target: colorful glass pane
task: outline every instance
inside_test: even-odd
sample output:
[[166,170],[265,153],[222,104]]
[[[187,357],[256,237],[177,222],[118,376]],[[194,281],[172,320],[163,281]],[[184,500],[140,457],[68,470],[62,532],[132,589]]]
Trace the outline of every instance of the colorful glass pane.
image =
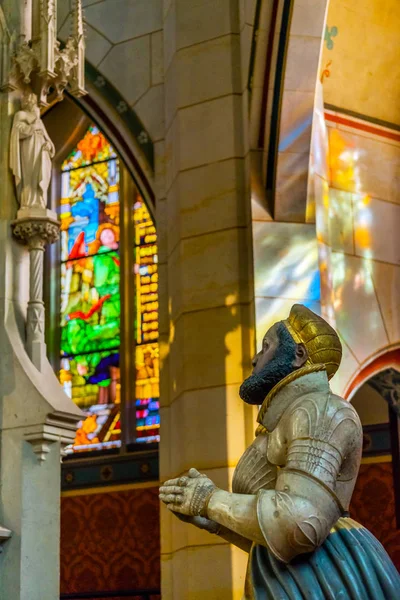
[[92,125],[85,136],[63,164],[61,179],[62,194],[61,203],[61,295],[60,323],[61,327],[61,365],[60,378],[65,390],[85,413],[86,417],[79,425],[75,442],[67,451],[78,451],[108,448],[120,445],[120,371],[119,366],[120,320],[119,193],[119,164],[114,151],[101,132]]
[[136,313],[135,325],[136,347],[135,361],[136,371],[136,416],[137,442],[152,442],[159,441],[160,418],[159,413],[159,361],[158,326],[158,256],[156,230],[144,202],[138,199],[134,206],[135,240]]
[[118,348],[120,343],[120,293],[119,289],[120,271],[119,255],[112,251],[97,254],[93,256],[66,262],[62,264],[61,305],[61,355],[72,355],[104,349]]
[[119,242],[119,173],[118,162],[115,158],[106,163],[97,164],[62,173],[61,224],[61,257],[62,261],[95,254],[101,249],[117,250]]
[[91,165],[95,163],[108,160],[116,157],[116,153],[103,134],[96,126],[91,125],[85,135],[76,147],[62,164],[62,171],[73,169],[87,165]]

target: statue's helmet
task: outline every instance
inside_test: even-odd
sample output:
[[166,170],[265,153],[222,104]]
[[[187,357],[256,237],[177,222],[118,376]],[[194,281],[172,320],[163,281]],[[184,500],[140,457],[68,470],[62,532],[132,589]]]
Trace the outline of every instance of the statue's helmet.
[[303,305],[297,304],[293,305],[288,319],[283,322],[295,342],[304,344],[308,353],[307,365],[325,364],[326,369],[329,380],[335,374],[340,364],[342,355],[342,347],[338,336],[334,329],[321,317],[316,314]]

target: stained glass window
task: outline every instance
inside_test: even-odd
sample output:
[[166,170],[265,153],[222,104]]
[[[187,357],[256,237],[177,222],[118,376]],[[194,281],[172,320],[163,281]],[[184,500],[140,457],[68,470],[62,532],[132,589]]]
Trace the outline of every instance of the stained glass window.
[[135,340],[124,339],[125,344],[134,344],[135,364],[131,365],[131,376],[136,379],[134,387],[136,418],[136,442],[142,443],[159,441],[159,359],[158,336],[158,275],[156,230],[146,205],[139,196],[132,199],[134,220],[134,239],[130,248],[120,248],[119,160],[113,148],[96,126],[92,125],[74,150],[62,164],[61,183],[61,294],[60,302],[61,356],[60,379],[64,389],[86,415],[79,425],[74,445],[67,448],[67,452],[98,450],[122,446],[120,359],[121,330],[120,305],[120,255],[128,256],[135,275]]
[[132,199],[134,219],[134,237],[129,248],[121,248],[120,240],[119,160],[113,148],[98,128],[92,125],[74,150],[63,162],[61,171],[61,296],[60,300],[61,354],[60,379],[65,391],[84,412],[85,417],[79,424],[74,445],[66,449],[69,453],[120,447],[122,438],[121,421],[120,347],[122,334],[120,312],[120,259],[122,251],[128,257],[135,275],[135,340],[124,339],[124,343],[134,345],[135,364],[131,365],[131,376],[136,379],[134,387],[136,418],[136,443],[159,442],[159,380],[157,239],[155,227],[145,203],[139,196]]
[[83,411],[86,417],[79,425],[74,446],[66,450],[71,451],[117,447],[121,444],[120,412],[120,374],[119,361],[120,339],[120,271],[119,241],[119,162],[115,152],[104,136],[95,126],[91,126],[84,137],[62,165],[61,186],[61,302],[60,310],[61,326],[61,361],[60,378],[65,390]]
[[136,347],[135,351],[136,373],[135,387],[136,391],[136,418],[137,442],[148,442],[159,441],[159,429],[160,425],[159,408],[159,360],[158,333],[158,255],[156,230],[144,202],[138,199],[134,205],[135,241],[134,269],[135,273],[136,304],[135,327]]

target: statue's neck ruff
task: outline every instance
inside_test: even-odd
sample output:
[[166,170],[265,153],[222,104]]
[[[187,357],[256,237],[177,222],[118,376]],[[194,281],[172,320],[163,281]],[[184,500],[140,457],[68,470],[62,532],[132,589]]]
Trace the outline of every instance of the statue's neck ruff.
[[279,392],[280,392],[290,384],[300,378],[313,373],[325,371],[326,373],[326,367],[322,364],[315,365],[306,365],[301,368],[294,371],[277,383],[267,395],[258,413],[257,421],[260,425],[255,434],[261,433],[266,430],[263,424],[266,413],[272,402]]

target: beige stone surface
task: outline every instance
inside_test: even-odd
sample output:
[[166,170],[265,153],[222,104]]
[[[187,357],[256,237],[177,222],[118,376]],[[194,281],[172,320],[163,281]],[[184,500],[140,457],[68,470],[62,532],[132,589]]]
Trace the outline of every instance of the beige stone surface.
[[160,84],[164,82],[164,59],[163,48],[164,44],[163,33],[162,31],[158,31],[155,33],[151,34],[151,85],[156,85]]
[[379,304],[376,296],[372,279],[370,262],[364,259],[334,252],[331,259],[334,296],[333,297],[333,306],[335,310],[337,329],[359,362],[362,362],[382,348],[388,345],[389,341],[385,329]]
[[[176,245],[179,238],[185,238],[243,225],[246,223],[245,206],[243,200],[245,193],[245,183],[243,171],[244,166],[243,159],[234,158],[179,173],[175,186],[168,201],[169,247],[170,253]],[[180,197],[185,202],[177,200],[177,191]]]
[[177,109],[229,94],[233,92],[239,93],[241,89],[240,69],[236,67],[240,59],[240,43],[239,36],[230,34],[179,50],[174,57],[173,64],[169,68],[173,70],[174,76],[168,78],[168,85],[166,90],[167,124]]
[[202,3],[197,0],[175,0],[175,7],[177,50],[181,48],[196,44],[231,33],[239,33],[239,16],[235,6],[228,0],[202,0]]
[[[252,25],[245,23],[242,29],[240,34],[241,56],[241,87],[245,97],[247,95],[247,91],[249,74],[250,60],[251,50],[252,46],[254,29]],[[236,66],[236,70],[239,75],[239,70]]]
[[157,229],[158,259],[159,263],[166,263],[168,254],[167,249],[167,229],[168,225],[167,218],[167,212],[168,208],[166,199],[161,198],[157,203],[156,211]]
[[238,115],[241,110],[241,100],[239,96],[230,95],[181,110],[177,118],[178,122],[180,147],[179,148],[179,170],[184,170],[243,155],[243,136],[239,126]]
[[330,197],[330,191],[328,181],[316,175],[313,178],[313,187],[315,206],[315,219],[317,239],[318,241],[330,245],[329,217]]
[[150,36],[143,36],[114,46],[99,66],[100,70],[110,82],[114,85],[129,104],[134,104],[146,91],[150,86]]
[[95,66],[97,66],[103,59],[112,46],[110,42],[103,36],[92,27],[88,24],[86,24],[86,32],[85,39],[86,47],[85,51],[87,60]]
[[114,44],[118,44],[127,40],[153,32],[162,28],[162,0],[151,0],[151,10],[149,10],[149,0],[103,0],[103,2],[93,4],[85,8],[85,16],[88,22],[91,24]]
[[354,244],[354,225],[356,225],[356,218],[353,212],[353,193],[342,191],[331,188],[329,195],[329,208],[327,214],[327,218],[329,229],[329,242],[333,250],[342,251],[348,254],[354,254],[355,247]]
[[241,302],[249,302],[249,297],[245,293],[245,283],[248,277],[239,248],[246,246],[246,238],[247,232],[243,229],[233,228],[185,239],[180,242],[170,255],[169,260],[170,265],[168,285],[171,302],[171,315],[174,320],[180,316],[182,312],[195,311],[216,307],[231,305]]
[[256,8],[257,0],[244,0],[244,12],[245,22],[250,25],[254,25],[255,13]]
[[178,117],[173,119],[171,124],[167,129],[165,139],[165,168],[166,178],[165,182],[166,186],[166,192],[168,193],[177,175],[179,170],[180,152],[179,125]]
[[314,98],[314,92],[307,92],[287,90],[282,101],[280,126],[279,149],[280,152],[288,152],[299,153],[308,152],[310,148],[311,132],[311,126],[313,114]]
[[[171,423],[181,431],[181,436],[175,442],[171,450],[171,461],[178,472],[184,472],[194,465],[198,470],[213,469],[227,465],[234,466],[241,457],[245,445],[244,430],[244,412],[245,406],[239,395],[239,383],[231,385],[209,388],[185,392],[175,399],[170,407]],[[196,417],[196,427],[188,429],[185,424],[190,422],[194,413]]]
[[183,314],[173,326],[171,333],[174,342],[170,350],[170,400],[177,398],[183,391],[233,384],[240,384],[243,379],[243,360],[250,361],[250,356],[243,357],[242,352],[243,337],[248,335],[247,324],[243,325],[242,307],[236,305],[187,313]]
[[135,111],[143,123],[146,129],[149,133],[153,142],[163,140],[165,131],[164,114],[164,84],[161,84],[150,87],[134,106]]
[[391,344],[399,343],[400,337],[400,311],[399,306],[400,284],[400,267],[396,265],[388,264],[372,261],[371,263],[372,277],[376,294],[381,310],[386,329],[388,333],[389,340]]
[[293,11],[291,21],[291,34],[294,35],[315,37],[320,39],[323,34],[323,26],[325,14],[328,3],[326,0],[296,0],[293,7]]
[[382,261],[396,264],[400,264],[400,251],[398,233],[400,226],[400,206],[398,205],[368,197],[366,198],[359,195],[353,195],[354,201],[354,222],[355,252],[357,255]]
[[278,152],[278,159],[276,179],[275,206],[275,219],[281,221],[300,222],[304,222],[306,208],[309,170],[309,164],[310,156],[308,152],[298,153],[287,152]]
[[337,372],[330,382],[330,385],[333,392],[343,397],[348,386],[356,374],[360,366],[359,363],[340,334],[340,331],[337,330],[342,344],[342,358],[340,366]]
[[[319,53],[321,45],[321,37],[310,37],[303,35],[290,35],[286,63],[284,82],[285,91],[288,90],[308,92],[314,93],[318,71],[319,57]],[[323,26],[321,21],[320,26]]]
[[362,194],[400,204],[400,188],[399,184],[400,172],[400,146],[389,144],[380,139],[358,135],[356,129],[352,132],[337,128],[329,128],[330,166],[332,170],[332,176],[331,185],[337,188]]
[[[235,560],[235,565],[244,571],[233,574],[233,552],[237,556],[235,551],[227,544],[218,544],[214,546],[195,546],[176,553],[171,556],[173,576],[173,593],[171,597],[175,600],[183,600],[187,598],[194,600],[223,600],[240,599],[243,593],[245,570],[244,561]],[[235,584],[234,590],[229,583],[235,575]],[[169,558],[162,556],[163,563]],[[244,560],[246,556],[244,552],[238,551],[243,553]]]
[[[400,79],[398,75],[398,33],[400,25],[400,14],[398,0],[330,0],[326,25],[337,28],[337,36],[332,38],[334,43],[332,50],[323,45],[322,65],[332,60],[331,76],[324,81],[325,97],[327,103],[363,114],[373,118],[400,124],[400,108],[398,100],[400,92]],[[361,64],[368,68],[360,68]]]
[[166,184],[165,175],[166,177],[165,169],[166,165],[165,154],[165,140],[161,140],[154,143],[154,159],[155,163],[154,172],[154,192],[157,199],[165,199],[166,193]]

